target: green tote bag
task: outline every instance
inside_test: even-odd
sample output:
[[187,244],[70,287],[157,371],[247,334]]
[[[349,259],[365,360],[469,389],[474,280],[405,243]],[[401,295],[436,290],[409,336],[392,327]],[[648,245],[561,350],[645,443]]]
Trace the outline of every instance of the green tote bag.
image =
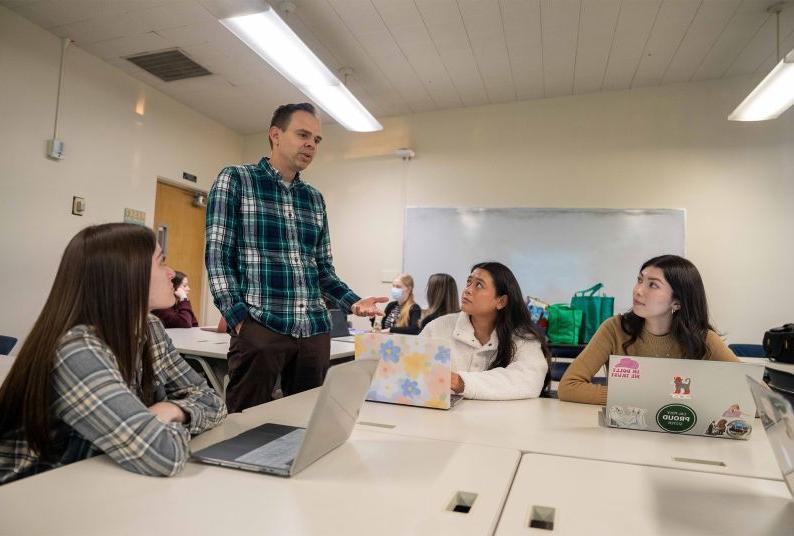
[[588,343],[596,332],[602,323],[613,315],[614,311],[614,297],[602,295],[597,297],[596,293],[604,287],[603,283],[598,283],[588,289],[576,292],[572,298],[570,303],[571,307],[582,312],[582,327],[580,335],[580,339],[582,343]]
[[547,311],[549,325],[547,331],[547,335],[551,344],[579,344],[580,330],[582,323],[582,311],[573,308],[566,304],[555,304],[549,306]]

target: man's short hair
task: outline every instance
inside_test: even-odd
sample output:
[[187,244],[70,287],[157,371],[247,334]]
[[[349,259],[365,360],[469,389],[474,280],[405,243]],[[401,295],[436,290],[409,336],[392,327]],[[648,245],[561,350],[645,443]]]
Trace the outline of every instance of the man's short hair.
[[[292,115],[297,111],[305,111],[317,117],[318,115],[316,108],[312,103],[302,103],[281,105],[274,112],[271,120],[270,127],[277,126],[281,131],[286,131],[291,120]],[[272,150],[273,144],[268,133],[268,140]]]

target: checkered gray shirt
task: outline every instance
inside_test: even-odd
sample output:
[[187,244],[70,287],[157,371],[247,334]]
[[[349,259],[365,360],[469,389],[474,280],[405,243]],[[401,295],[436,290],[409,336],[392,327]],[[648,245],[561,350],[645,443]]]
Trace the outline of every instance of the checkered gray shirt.
[[3,432],[0,438],[0,484],[104,453],[126,469],[140,474],[169,476],[180,472],[189,457],[188,443],[192,434],[198,434],[219,424],[227,414],[225,403],[184,360],[175,349],[159,319],[149,314],[148,332],[152,342],[153,362],[156,400],[172,402],[182,408],[189,417],[189,423],[183,424],[160,422],[142,402],[138,385],[131,388],[124,382],[112,351],[87,325],[76,326],[62,337],[57,348],[52,372],[53,402],[53,458],[44,460],[29,448],[19,429]]

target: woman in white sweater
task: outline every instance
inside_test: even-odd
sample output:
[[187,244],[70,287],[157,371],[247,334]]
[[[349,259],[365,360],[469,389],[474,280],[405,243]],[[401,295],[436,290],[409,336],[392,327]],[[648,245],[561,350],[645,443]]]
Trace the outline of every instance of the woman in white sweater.
[[470,399],[505,400],[537,397],[549,383],[548,347],[543,336],[532,323],[522,297],[521,289],[513,273],[501,263],[485,262],[473,266],[462,295],[461,312],[443,316],[427,324],[420,335],[450,340],[452,351],[452,390]]

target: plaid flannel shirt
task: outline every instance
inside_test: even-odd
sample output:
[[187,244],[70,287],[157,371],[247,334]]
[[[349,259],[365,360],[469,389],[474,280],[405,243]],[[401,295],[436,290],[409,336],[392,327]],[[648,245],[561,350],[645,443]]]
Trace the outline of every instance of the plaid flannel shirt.
[[219,424],[227,414],[225,403],[181,357],[158,319],[149,314],[148,332],[151,339],[156,400],[173,402],[186,412],[189,421],[184,424],[162,422],[141,402],[139,385],[131,388],[124,382],[111,349],[97,336],[91,327],[80,325],[69,330],[60,340],[56,351],[52,374],[53,456],[45,461],[31,450],[18,429],[9,431],[0,436],[0,485],[5,483],[100,454],[105,453],[127,470],[147,475],[173,476],[182,469],[190,454],[188,444],[191,434],[198,434]]
[[353,304],[360,299],[334,272],[325,202],[319,191],[302,181],[298,173],[290,185],[286,185],[266,157],[258,163],[223,168],[209,192],[206,220],[206,245],[205,260],[215,304],[224,316],[230,329],[250,316],[270,330],[295,337],[307,337],[330,331],[330,319],[322,297],[329,298],[338,303],[343,311],[350,312]]

